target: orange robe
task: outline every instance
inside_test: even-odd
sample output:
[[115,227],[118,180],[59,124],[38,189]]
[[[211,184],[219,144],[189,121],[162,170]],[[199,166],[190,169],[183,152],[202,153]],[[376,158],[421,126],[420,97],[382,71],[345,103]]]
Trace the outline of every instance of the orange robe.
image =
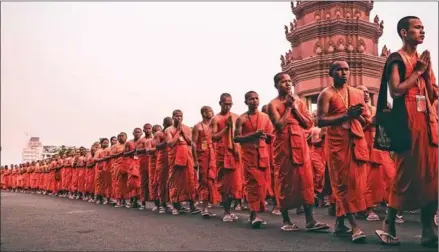
[[[370,155],[370,159],[366,167],[367,178],[366,183],[366,190],[365,194],[366,206],[367,208],[371,208],[380,202],[384,201],[385,195],[385,187],[383,187],[383,178],[382,173],[384,156],[389,154],[388,152],[382,151],[374,148],[374,141],[376,129],[375,125],[369,124],[364,129],[364,133],[368,146],[369,153]],[[371,113],[371,117],[375,117],[375,113]]]
[[[266,178],[270,176],[269,171],[270,164],[269,153],[269,148],[265,140],[259,139],[254,142],[249,142],[241,143],[242,163],[243,165],[246,195],[248,204],[250,211],[263,212],[265,211],[265,202],[268,186]],[[248,117],[242,126],[242,134],[243,136],[255,133],[259,129],[270,134],[273,132],[273,126],[267,114],[258,111],[255,115],[247,115]]]
[[311,143],[310,146],[310,156],[313,169],[313,171],[314,191],[319,194],[323,191],[325,183],[325,172],[326,162],[324,152],[324,141],[322,140],[321,142],[317,143]]
[[95,182],[95,165],[92,165],[94,161],[94,160],[93,156],[89,156],[86,162],[86,178],[85,191],[88,193],[94,194]]
[[[274,158],[276,186],[277,204],[281,210],[287,210],[300,207],[305,204],[311,205],[314,204],[314,197],[313,174],[309,150],[305,134],[312,126],[312,118],[305,105],[301,100],[297,100],[297,110],[305,117],[306,123],[306,128],[302,127],[292,113],[288,117],[288,124],[282,130],[276,129],[276,134],[274,142]],[[286,108],[284,104],[279,110],[281,117],[285,112]]]
[[213,204],[219,203],[220,199],[218,193],[216,189],[215,180],[217,172],[215,155],[215,151],[213,146],[211,132],[208,126],[204,125],[201,121],[201,126],[204,130],[199,134],[198,141],[196,144],[197,149],[196,150],[199,167],[198,197],[200,201],[207,201]]
[[148,175],[149,159],[149,155],[148,155],[144,153],[144,154],[139,155],[140,162],[139,166],[140,165],[139,169],[140,171],[140,197],[141,201],[147,201],[148,199],[149,194],[148,185]]
[[128,197],[128,187],[127,189],[128,174],[127,157],[121,156],[113,158],[113,167],[115,171],[115,198],[118,199],[127,199]]
[[132,158],[131,156],[126,158],[126,162],[128,173],[127,188],[128,186],[129,196],[130,198],[134,197],[139,198],[140,194],[140,160],[138,155],[134,155]]
[[[168,182],[169,171],[168,158],[168,153],[169,149],[167,146],[162,150],[158,150],[154,153],[156,162],[151,166],[155,166],[151,170],[155,171],[153,178],[154,178],[151,189],[152,190],[152,196],[156,198],[153,199],[158,199],[162,203],[167,203],[169,199]],[[151,161],[153,158],[151,156]]]
[[[393,183],[389,201],[390,207],[400,210],[415,210],[423,207],[430,203],[438,200],[438,121],[436,112],[432,105],[437,99],[437,88],[435,76],[431,70],[430,78],[435,88],[434,101],[427,101],[427,113],[417,112],[416,94],[426,94],[424,78],[418,78],[418,84],[420,88],[416,86],[407,91],[403,97],[407,114],[408,124],[411,140],[411,148],[403,153],[395,153],[395,158],[396,174]],[[413,58],[411,62],[399,51],[402,57],[405,68],[405,78],[408,78],[413,73],[417,58]]]
[[95,195],[105,196],[106,190],[105,182],[105,178],[106,172],[105,174],[104,166],[106,165],[106,161],[98,161],[100,162],[96,162],[95,169],[95,190],[94,188]]
[[[156,150],[155,152],[151,153],[149,158],[148,175],[148,180],[149,178],[148,184],[149,196],[149,200],[152,201],[158,200],[158,191],[156,175],[157,160],[157,156],[158,152]],[[166,157],[167,160],[167,154],[165,157]],[[166,180],[167,182],[167,177]]]
[[104,190],[104,195],[106,198],[110,198],[113,196],[112,181],[112,171],[113,167],[112,160],[111,158],[105,161],[104,170],[104,185],[105,189]]
[[[194,169],[193,164],[192,153],[190,148],[185,141],[181,139],[182,137],[176,143],[172,148],[169,148],[168,156],[169,164],[169,175],[168,180],[170,203],[177,203],[192,200],[194,200],[195,194],[195,190],[193,181],[194,175]],[[190,136],[190,128],[183,125],[183,129],[185,132],[186,136]],[[172,138],[176,134],[171,131],[171,132]],[[169,131],[172,128],[168,128]]]
[[384,192],[383,199],[385,202],[389,202],[389,198],[392,184],[393,184],[393,180],[395,176],[396,169],[395,167],[395,163],[390,154],[390,152],[385,152],[385,154],[383,157],[382,164],[380,168],[381,173],[382,183],[381,187],[383,188]]
[[75,164],[75,167],[72,166],[72,179],[70,189],[71,192],[74,192],[78,190],[78,169]]
[[[327,127],[326,142],[327,163],[328,167],[332,192],[336,205],[336,216],[339,217],[349,214],[365,211],[366,207],[364,194],[366,189],[366,166],[369,159],[369,153],[367,144],[362,127],[359,121],[355,119],[345,123],[345,128],[339,125]],[[337,115],[345,113],[347,109],[341,98],[335,94],[329,104],[329,114],[333,115]],[[348,88],[349,106],[361,103],[366,107],[367,106],[364,102],[364,94],[362,91],[346,86]],[[369,122],[370,118],[369,110],[365,109],[362,116]]]
[[[233,143],[233,137],[234,129],[232,128],[224,135],[221,140],[215,143],[216,153],[216,159],[218,172],[217,176],[218,190],[222,196],[226,195],[230,198],[237,199],[241,199],[242,197],[243,184],[242,177],[242,164],[240,158],[235,156],[240,155],[240,145]],[[216,115],[218,126],[218,131],[219,131],[225,128],[228,116],[224,116],[220,114]]]

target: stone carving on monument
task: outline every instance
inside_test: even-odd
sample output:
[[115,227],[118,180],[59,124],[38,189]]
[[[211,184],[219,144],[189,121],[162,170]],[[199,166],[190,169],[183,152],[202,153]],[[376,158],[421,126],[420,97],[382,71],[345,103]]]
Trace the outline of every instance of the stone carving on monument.
[[334,51],[334,44],[332,40],[329,40],[328,44],[327,45],[327,53],[333,53]]
[[379,19],[378,15],[376,15],[374,19],[374,23],[378,25],[380,20]]
[[323,51],[321,45],[322,44],[318,41],[317,41],[314,47],[314,51],[317,55],[321,55]]
[[344,52],[345,50],[344,39],[342,38],[340,38],[337,43],[338,43],[337,47],[337,51],[340,52]]
[[364,52],[366,48],[366,47],[365,43],[363,39],[360,39],[357,43],[358,46],[357,47],[358,52],[360,53],[364,53]]
[[380,28],[383,29],[384,29],[384,22],[382,19],[380,23]]
[[319,11],[316,11],[314,17],[315,21],[317,21],[317,22],[321,20],[320,13]]
[[331,14],[330,11],[327,11],[325,16],[326,20],[329,20],[331,18]]
[[354,46],[352,45],[352,41],[350,38],[347,42],[347,51],[351,53],[352,52],[354,51]]
[[285,66],[286,65],[285,58],[282,54],[280,58],[281,62],[281,67]]
[[361,17],[361,13],[358,9],[357,11],[356,9],[355,14],[356,19],[359,19]]
[[295,7],[294,8],[294,3],[295,2],[291,1],[291,10],[293,11]]
[[335,11],[335,15],[337,19],[341,17],[342,13],[340,8],[338,6]]
[[380,57],[384,57],[387,58],[389,56],[390,52],[390,51],[385,44],[382,49],[382,51]]
[[345,9],[345,18],[346,18],[350,19],[351,17],[351,13],[349,9]]
[[284,25],[285,33],[285,35],[287,35],[289,31],[288,30],[288,26],[286,25]]

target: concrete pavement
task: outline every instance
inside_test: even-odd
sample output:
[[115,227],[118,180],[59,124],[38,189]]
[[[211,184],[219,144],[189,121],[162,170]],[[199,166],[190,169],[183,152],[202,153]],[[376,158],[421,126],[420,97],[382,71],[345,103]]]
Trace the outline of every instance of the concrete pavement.
[[[368,222],[360,219],[360,223],[367,236],[367,244],[354,244],[347,238],[336,237],[329,233],[309,233],[304,231],[304,216],[291,211],[292,221],[297,221],[301,230],[297,232],[285,233],[280,230],[281,218],[268,213],[261,216],[269,223],[261,230],[252,230],[247,223],[249,211],[237,212],[240,219],[233,223],[222,223],[221,208],[211,208],[218,216],[210,219],[204,219],[199,215],[188,214],[177,216],[169,214],[160,215],[150,210],[140,211],[136,209],[116,208],[106,205],[98,205],[76,200],[33,194],[1,192],[1,251],[29,250],[36,251],[179,251],[185,250],[208,251],[287,251],[426,251],[437,251],[437,249],[427,249],[420,246],[420,228],[419,215],[405,215],[406,223],[398,225],[398,234],[402,242],[400,247],[381,246],[373,231],[381,226],[381,222]],[[327,216],[327,209],[316,209],[316,219],[331,225],[331,231],[336,218]]]

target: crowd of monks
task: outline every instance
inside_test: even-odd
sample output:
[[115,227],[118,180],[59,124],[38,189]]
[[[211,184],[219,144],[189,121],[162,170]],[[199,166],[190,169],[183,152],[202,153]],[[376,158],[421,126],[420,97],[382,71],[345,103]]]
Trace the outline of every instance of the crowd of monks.
[[[334,231],[335,235],[349,235],[353,242],[363,242],[366,236],[355,219],[363,217],[370,221],[380,221],[374,207],[380,204],[387,205],[387,215],[383,222],[383,229],[375,231],[377,236],[385,245],[399,245],[395,224],[403,221],[402,211],[421,209],[422,245],[437,246],[436,214],[438,193],[437,105],[438,89],[431,67],[429,51],[417,55],[416,48],[424,39],[422,22],[417,17],[404,17],[398,24],[398,32],[404,43],[401,50],[390,55],[382,72],[393,100],[402,99],[411,141],[407,150],[384,150],[376,147],[376,135],[381,108],[373,106],[366,86],[349,87],[349,64],[343,60],[336,60],[330,65],[329,74],[334,83],[320,93],[316,110],[311,114],[306,104],[292,92],[292,81],[289,75],[283,72],[274,75],[274,86],[279,94],[259,111],[259,95],[253,91],[247,92],[243,98],[249,110],[239,116],[231,111],[233,103],[231,94],[223,93],[220,97],[220,112],[215,116],[211,107],[205,106],[200,109],[201,121],[192,127],[183,124],[183,111],[176,110],[159,125],[146,124],[142,128],[134,128],[131,141],[123,131],[117,137],[103,138],[92,144],[89,152],[82,146],[78,151],[71,149],[64,155],[56,155],[52,158],[2,169],[1,185],[3,190],[34,192],[120,207],[145,209],[146,201],[154,202],[153,211],[178,215],[184,213],[200,214],[206,218],[214,216],[209,210],[212,205],[219,205],[224,208],[223,222],[233,222],[239,218],[232,212],[248,207],[250,211],[249,224],[255,229],[267,223],[258,214],[267,211],[267,201],[271,200],[275,203],[271,213],[282,216],[283,223],[281,227],[282,231],[295,231],[299,228],[290,218],[288,211],[292,209],[304,213],[307,231],[329,230],[329,225],[316,220],[313,213],[313,207],[328,206],[329,214],[336,217]],[[392,110],[391,106],[386,101],[386,110]],[[349,222],[350,228],[345,225],[345,219]]]

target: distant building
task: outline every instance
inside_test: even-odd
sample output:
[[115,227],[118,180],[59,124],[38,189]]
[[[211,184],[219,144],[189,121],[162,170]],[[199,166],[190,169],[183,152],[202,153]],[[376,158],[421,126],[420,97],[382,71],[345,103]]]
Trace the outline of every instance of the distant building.
[[22,161],[23,163],[35,161],[40,159],[42,154],[43,148],[42,144],[39,138],[40,137],[31,137],[28,142],[26,147],[22,150]]
[[[22,163],[30,162],[50,158],[59,153],[63,146],[59,146],[45,145],[43,146],[39,138],[40,137],[31,137],[27,144],[27,145],[22,151]],[[74,146],[64,146],[65,149],[80,149]]]

